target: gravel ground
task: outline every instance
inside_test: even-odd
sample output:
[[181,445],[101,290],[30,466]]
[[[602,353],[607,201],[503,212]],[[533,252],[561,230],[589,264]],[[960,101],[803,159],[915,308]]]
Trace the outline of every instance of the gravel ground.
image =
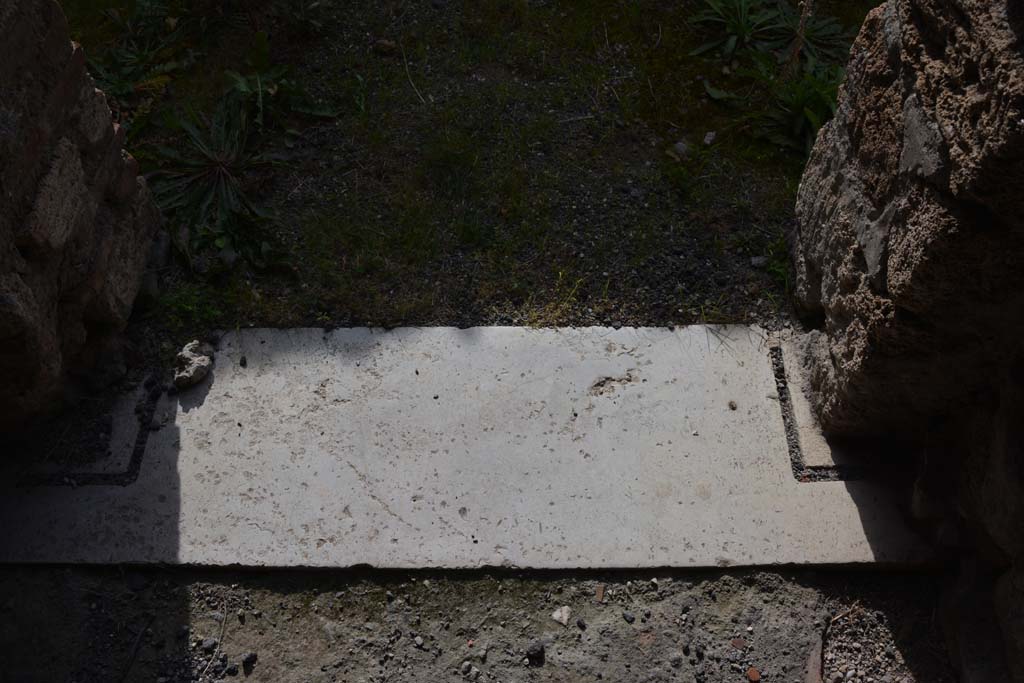
[[[163,296],[147,318],[147,327],[169,331],[179,346],[198,330],[239,326],[564,325],[663,325],[696,322],[773,322],[788,318],[785,232],[791,225],[800,158],[758,138],[747,112],[712,101],[703,84],[721,65],[687,56],[703,39],[688,22],[700,2],[586,2],[412,1],[324,3],[323,30],[312,36],[267,19],[272,53],[310,93],[339,111],[335,120],[296,120],[289,136],[271,135],[261,145],[287,161],[245,175],[252,196],[277,218],[264,229],[275,255],[267,268],[253,268],[240,261],[227,269],[214,252],[194,255],[195,273],[178,265],[163,272]],[[195,84],[177,83],[173,98],[186,98]],[[247,28],[221,42],[245,42]]]
[[286,682],[483,681],[787,681],[817,681],[823,661],[825,680],[898,683],[952,681],[931,619],[937,581],[930,577],[889,574],[742,571],[639,574],[411,574],[264,573],[110,569],[10,568],[0,570],[0,646],[6,654],[0,677],[2,681],[190,681],[237,680]]

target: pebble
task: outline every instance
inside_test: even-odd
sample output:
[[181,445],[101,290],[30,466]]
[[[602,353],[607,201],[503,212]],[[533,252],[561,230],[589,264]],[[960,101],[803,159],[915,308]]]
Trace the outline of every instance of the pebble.
[[216,650],[218,643],[217,639],[211,638],[207,638],[202,641],[201,647],[204,652],[211,653]]
[[256,652],[251,651],[246,653],[242,656],[242,662],[244,666],[251,666],[256,663],[258,657]]
[[551,614],[551,618],[565,627],[568,623],[571,615],[571,609],[567,606],[562,606],[557,609]]
[[418,648],[422,648],[424,644],[424,641],[422,637],[418,636],[416,636],[414,640],[415,646]]
[[545,646],[544,642],[540,640],[536,640],[529,645],[526,651],[526,657],[530,666],[540,666],[544,664],[545,658]]
[[214,348],[210,345],[203,343],[198,340],[193,340],[184,346],[176,357],[175,365],[174,386],[180,390],[193,386],[205,379],[213,365]]
[[634,614],[628,611],[624,611],[622,614],[623,618],[627,623],[632,624],[634,623],[636,618]]
[[675,143],[670,149],[666,150],[666,154],[678,162],[680,162],[688,158],[690,150],[688,143],[682,140]]

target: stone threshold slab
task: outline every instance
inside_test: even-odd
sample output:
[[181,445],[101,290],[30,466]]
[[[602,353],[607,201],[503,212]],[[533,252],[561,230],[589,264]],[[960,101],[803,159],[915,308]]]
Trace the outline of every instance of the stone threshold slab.
[[910,531],[880,485],[865,481],[800,483],[794,477],[767,334],[754,326],[696,326],[681,328],[455,328],[242,330],[223,336],[211,378],[196,388],[159,400],[136,480],[127,485],[47,486],[3,485],[0,519],[7,531],[0,547],[0,563],[158,563],[215,566],[280,567],[476,568],[493,566],[547,569],[867,564],[913,565],[929,560],[929,549]]

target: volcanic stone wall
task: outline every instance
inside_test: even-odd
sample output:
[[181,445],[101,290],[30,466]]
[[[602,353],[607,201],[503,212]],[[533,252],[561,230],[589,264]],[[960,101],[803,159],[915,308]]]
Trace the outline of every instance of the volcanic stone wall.
[[827,432],[838,435],[895,434],[922,445],[922,467],[914,505],[917,516],[930,521],[938,539],[952,550],[964,550],[960,584],[947,595],[952,653],[967,680],[1007,680],[1006,670],[971,670],[985,662],[998,666],[985,630],[989,612],[1004,630],[1006,655],[1019,682],[1024,676],[1024,533],[1024,179],[1024,3],[1019,0],[889,0],[870,14],[853,48],[835,119],[821,130],[797,195],[798,224],[793,241],[798,306],[819,331],[809,335],[805,359],[811,378],[811,399]]
[[83,49],[71,42],[65,17],[55,0],[3,0],[0,4],[0,430],[14,426],[54,405],[72,375],[89,371],[106,354],[130,315],[151,241],[161,219],[134,161],[124,150],[124,131],[113,122],[105,99],[88,74]]

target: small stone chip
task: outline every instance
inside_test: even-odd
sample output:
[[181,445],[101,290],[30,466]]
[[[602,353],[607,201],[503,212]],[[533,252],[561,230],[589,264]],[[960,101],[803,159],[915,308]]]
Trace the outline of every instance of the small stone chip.
[[568,623],[571,615],[571,609],[567,606],[562,606],[557,609],[551,614],[551,618],[565,627]]

